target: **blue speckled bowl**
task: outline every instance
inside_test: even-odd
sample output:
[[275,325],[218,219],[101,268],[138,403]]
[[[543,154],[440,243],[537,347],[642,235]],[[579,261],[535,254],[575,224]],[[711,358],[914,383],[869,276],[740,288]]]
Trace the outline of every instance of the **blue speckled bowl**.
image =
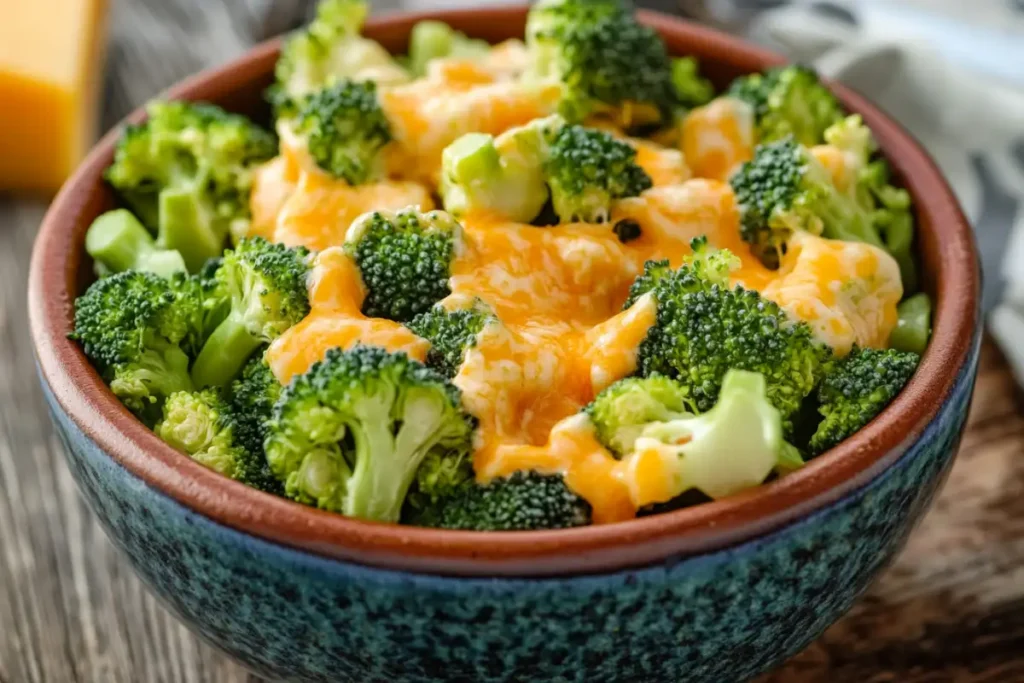
[[[82,247],[86,226],[113,202],[100,177],[112,154],[113,136],[104,139],[56,200],[37,240],[30,283],[31,324],[43,387],[76,481],[110,536],[148,585],[185,623],[215,645],[266,677],[305,681],[400,682],[435,681],[733,682],[754,676],[799,651],[843,613],[901,546],[950,468],[964,425],[975,378],[979,346],[979,274],[972,236],[947,185],[914,141],[860,97],[838,88],[845,104],[865,117],[917,204],[925,285],[937,300],[934,338],[916,376],[893,405],[861,433],[791,476],[731,499],[625,523],[571,530],[512,534],[439,531],[362,522],[300,506],[229,482],[167,447],[120,406],[66,335],[72,326],[72,302],[90,278]],[[260,115],[260,92],[269,80],[278,45],[269,43],[224,69],[201,75],[173,90],[172,96],[215,101],[233,110]],[[719,34],[649,13],[643,18],[661,31],[673,51],[700,56],[711,76],[720,81],[777,62],[777,58]],[[462,30],[493,40],[522,34],[524,8],[437,14]],[[401,49],[416,15],[375,22],[367,32],[392,49]]]

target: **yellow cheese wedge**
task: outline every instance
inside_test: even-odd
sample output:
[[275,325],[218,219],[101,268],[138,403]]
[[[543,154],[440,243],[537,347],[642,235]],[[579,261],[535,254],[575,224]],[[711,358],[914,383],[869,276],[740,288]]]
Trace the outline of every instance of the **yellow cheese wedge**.
[[57,190],[94,141],[98,98],[102,82],[102,67],[106,37],[107,0],[0,0],[0,190],[28,190],[48,193]]

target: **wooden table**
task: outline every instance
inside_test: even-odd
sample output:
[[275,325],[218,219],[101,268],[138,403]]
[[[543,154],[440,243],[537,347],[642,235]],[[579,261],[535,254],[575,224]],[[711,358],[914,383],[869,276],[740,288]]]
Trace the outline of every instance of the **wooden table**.
[[[46,205],[0,197],[0,683],[237,683],[257,680],[191,635],[151,598],[87,511],[64,464],[38,389],[26,323],[25,285],[31,244]],[[758,683],[1012,683],[1024,680],[1024,423],[1018,393],[996,348],[987,343],[968,435],[946,488],[900,558],[847,617],[784,668]],[[106,119],[110,125],[130,106],[207,62],[220,61],[239,51],[252,32],[267,30],[263,12],[269,0],[200,3],[193,0],[124,0],[116,4],[111,65],[108,76]],[[142,46],[169,41],[183,47],[154,59]],[[158,32],[144,32],[156,18],[160,21]],[[299,0],[277,0],[277,9]]]

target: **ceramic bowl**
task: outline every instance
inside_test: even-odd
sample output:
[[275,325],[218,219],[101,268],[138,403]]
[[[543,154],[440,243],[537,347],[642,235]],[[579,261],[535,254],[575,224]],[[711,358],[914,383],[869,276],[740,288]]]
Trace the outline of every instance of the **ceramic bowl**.
[[[840,98],[872,127],[897,176],[915,197],[925,286],[936,300],[934,337],[916,375],[890,408],[853,438],[790,476],[745,494],[708,504],[618,524],[559,531],[492,533],[440,531],[365,522],[326,513],[246,488],[205,469],[162,443],[116,401],[75,344],[68,341],[74,299],[91,280],[82,240],[91,219],[114,204],[100,174],[111,161],[116,132],[104,138],[52,205],[36,243],[29,287],[32,332],[43,388],[79,488],[110,536],[151,590],[194,631],[259,674],[288,680],[374,682],[482,681],[693,682],[726,683],[748,679],[797,653],[843,613],[899,549],[941,484],[957,449],[971,399],[979,348],[979,267],[971,232],[940,172],[910,136],[859,96],[837,86]],[[172,89],[169,96],[211,101],[265,120],[261,91],[270,81],[280,43],[271,41],[225,67],[201,74]],[[697,55],[719,86],[738,75],[776,64],[781,59],[725,35],[649,12],[641,18],[661,32],[673,53]],[[494,41],[522,35],[526,9],[510,8],[432,14],[473,35]],[[392,50],[403,50],[411,27],[423,14],[372,20],[366,32]]]

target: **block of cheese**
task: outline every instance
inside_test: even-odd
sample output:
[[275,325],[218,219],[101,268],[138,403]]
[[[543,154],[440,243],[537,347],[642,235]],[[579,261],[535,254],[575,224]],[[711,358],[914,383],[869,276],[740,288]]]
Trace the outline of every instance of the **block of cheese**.
[[50,193],[58,189],[94,141],[97,123],[98,96],[102,86],[106,35],[107,0],[0,0],[0,167],[0,190],[22,190]]

